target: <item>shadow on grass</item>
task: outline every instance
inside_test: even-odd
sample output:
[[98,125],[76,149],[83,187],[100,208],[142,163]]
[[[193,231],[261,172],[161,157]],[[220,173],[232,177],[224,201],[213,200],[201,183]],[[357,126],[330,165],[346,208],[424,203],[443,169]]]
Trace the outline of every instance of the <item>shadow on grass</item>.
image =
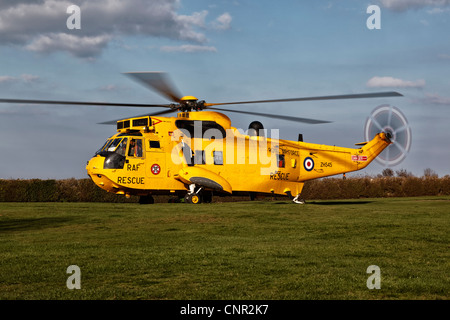
[[372,203],[375,201],[357,201],[345,200],[343,201],[331,201],[315,202],[317,201],[306,202],[307,204],[318,205],[360,205]]
[[[368,200],[363,201],[353,200],[355,201],[350,200],[336,201],[325,200],[323,201],[306,201],[306,205],[360,205],[367,204],[375,202],[373,201],[366,201]],[[264,202],[264,203],[273,205],[288,204],[294,204],[290,201],[286,201],[282,202],[283,201],[279,201],[275,202]],[[303,205],[297,204],[301,207]]]
[[58,227],[69,221],[73,220],[73,218],[61,217],[57,217],[53,218],[40,218],[18,219],[9,219],[0,221],[0,233],[3,232],[26,231],[29,230],[36,230],[54,227]]

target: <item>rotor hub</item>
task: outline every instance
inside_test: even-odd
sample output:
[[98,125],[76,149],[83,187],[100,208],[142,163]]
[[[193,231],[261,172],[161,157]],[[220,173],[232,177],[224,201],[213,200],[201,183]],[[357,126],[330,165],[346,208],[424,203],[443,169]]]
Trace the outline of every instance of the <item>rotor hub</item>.
[[181,101],[197,101],[198,99],[196,97],[192,96],[185,96],[181,98]]
[[206,101],[202,100],[199,101],[196,97],[192,96],[185,96],[180,99],[180,101],[179,105],[173,105],[172,109],[176,109],[183,112],[196,111],[203,110],[205,107],[205,102]]

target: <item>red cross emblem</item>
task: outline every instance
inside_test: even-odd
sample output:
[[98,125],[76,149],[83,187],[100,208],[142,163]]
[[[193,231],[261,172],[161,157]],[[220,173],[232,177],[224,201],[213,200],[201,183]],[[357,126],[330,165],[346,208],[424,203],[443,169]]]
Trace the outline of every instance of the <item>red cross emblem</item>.
[[160,173],[161,169],[159,165],[157,164],[153,164],[151,168],[151,172],[155,175],[158,175]]

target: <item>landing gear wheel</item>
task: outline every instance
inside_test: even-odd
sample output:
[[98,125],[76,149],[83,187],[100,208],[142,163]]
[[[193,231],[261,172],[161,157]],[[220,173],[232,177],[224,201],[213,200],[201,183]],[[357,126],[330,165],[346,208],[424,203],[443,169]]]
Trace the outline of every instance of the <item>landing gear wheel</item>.
[[199,194],[193,194],[190,196],[190,200],[192,204],[198,204],[202,202],[202,198],[201,197]]
[[184,198],[186,203],[198,204],[202,202],[203,198],[201,191],[202,191],[203,187],[199,187],[196,191],[196,186],[195,184],[191,184],[190,186],[189,184],[189,192]]

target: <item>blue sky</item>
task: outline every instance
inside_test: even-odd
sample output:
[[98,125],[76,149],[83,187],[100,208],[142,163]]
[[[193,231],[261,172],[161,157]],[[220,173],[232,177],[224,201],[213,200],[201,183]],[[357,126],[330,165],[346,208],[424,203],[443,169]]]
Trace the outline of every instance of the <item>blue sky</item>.
[[[450,174],[449,164],[450,82],[450,1],[443,0],[297,1],[153,1],[135,0],[123,1],[101,0],[97,1],[9,0],[0,2],[0,98],[10,98],[149,103],[167,103],[165,99],[121,74],[130,71],[167,71],[181,93],[214,102],[286,98],[384,91],[398,91],[405,96],[400,98],[303,102],[240,106],[241,110],[289,115],[334,121],[330,124],[311,125],[229,113],[233,126],[246,129],[251,121],[260,120],[267,129],[280,129],[280,138],[296,140],[298,133],[303,133],[305,141],[349,147],[364,140],[363,129],[367,117],[375,107],[387,103],[400,108],[407,118],[412,130],[412,146],[407,158],[393,169],[405,169],[421,177],[425,168],[431,168],[441,176]],[[108,137],[115,133],[115,126],[96,125],[100,122],[145,113],[142,109],[132,108],[48,106],[0,104],[0,146],[3,156],[0,164],[0,178],[85,178],[85,163]],[[81,8],[81,29],[68,30],[66,23],[69,16],[65,11],[73,3]],[[371,15],[365,12],[369,5],[378,5],[381,11],[381,30],[369,30],[365,22]],[[379,174],[385,167],[374,162],[366,169],[355,174]]]

